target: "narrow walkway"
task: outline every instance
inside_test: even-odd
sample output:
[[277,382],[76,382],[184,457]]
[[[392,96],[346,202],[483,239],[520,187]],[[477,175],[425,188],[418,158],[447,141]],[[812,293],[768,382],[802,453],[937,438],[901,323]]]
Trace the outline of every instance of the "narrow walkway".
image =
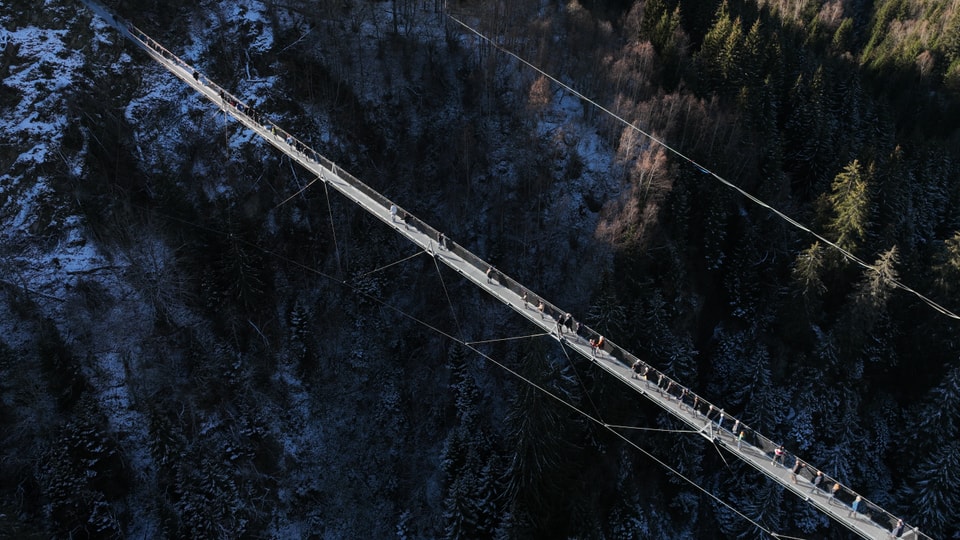
[[[87,6],[142,49],[154,60],[311,173],[399,233],[557,339],[561,344],[583,356],[695,430],[712,443],[748,464],[836,521],[866,539],[889,540],[899,518],[861,497],[857,513],[850,508],[859,495],[825,474],[818,488],[811,483],[817,472],[811,464],[798,471],[795,483],[790,470],[772,461],[778,445],[725,413],[719,406],[713,405],[585,326],[558,325],[565,313],[448,238],[440,245],[440,233],[366,185],[270,121],[263,114],[218,86],[131,24],[116,17],[93,0],[83,0]],[[930,539],[913,526],[904,526],[900,539]],[[792,468],[799,459],[785,450],[780,462]],[[640,377],[632,368],[635,364],[647,378]],[[602,339],[602,347],[591,345]]]

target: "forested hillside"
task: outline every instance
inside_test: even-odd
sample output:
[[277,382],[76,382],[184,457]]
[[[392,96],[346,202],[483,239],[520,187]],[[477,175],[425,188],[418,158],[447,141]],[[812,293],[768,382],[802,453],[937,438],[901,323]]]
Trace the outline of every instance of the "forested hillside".
[[[345,169],[504,271],[814,465],[938,539],[960,537],[960,323],[896,284],[902,283],[956,314],[960,305],[960,0],[600,0],[590,1],[106,0],[106,5]],[[741,463],[732,461],[588,362],[573,358],[516,316],[320,183],[291,198],[313,178],[171,76],[77,1],[0,2],[0,318],[0,538],[697,538],[767,538],[764,532],[564,405],[446,337],[459,336],[531,381],[610,424],[633,426],[629,438],[767,529],[796,538],[850,538],[852,534]],[[456,17],[709,170],[700,169],[447,18]],[[869,270],[720,182],[723,177],[868,263]]]

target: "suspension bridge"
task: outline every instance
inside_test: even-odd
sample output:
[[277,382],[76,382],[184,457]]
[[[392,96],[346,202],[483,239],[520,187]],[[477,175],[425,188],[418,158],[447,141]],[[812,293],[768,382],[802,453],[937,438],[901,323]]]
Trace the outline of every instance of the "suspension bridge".
[[[719,449],[741,460],[851,531],[866,539],[887,540],[895,536],[907,539],[933,539],[919,530],[793,454],[774,441],[725,413],[722,406],[711,403],[684,386],[591,329],[567,319],[567,313],[508,276],[468,250],[357,179],[270,120],[267,116],[212,81],[129,22],[122,19],[92,0],[83,0],[89,8],[168,71],[313,175],[313,179],[305,188],[319,181],[342,194],[424,251],[556,339],[561,346],[581,355],[689,427]],[[626,439],[615,427],[592,419],[622,438]],[[741,515],[775,537],[784,537],[766,529],[748,517]]]

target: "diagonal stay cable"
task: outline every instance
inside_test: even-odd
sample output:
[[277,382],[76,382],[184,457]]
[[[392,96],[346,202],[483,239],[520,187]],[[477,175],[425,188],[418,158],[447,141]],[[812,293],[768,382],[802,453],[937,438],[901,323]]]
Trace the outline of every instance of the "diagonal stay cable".
[[[335,253],[337,262],[338,270],[339,271],[341,267],[341,263],[339,247],[336,234],[336,230],[334,218],[332,212],[332,208],[329,195],[328,187],[326,182],[323,183],[327,207],[330,221],[332,238],[334,243]],[[304,189],[310,185],[308,184]]]
[[[568,363],[573,371],[582,390],[586,396],[598,419],[603,420],[600,411],[591,396],[569,354],[562,338],[563,337],[558,336],[558,340],[560,343],[560,347]],[[560,325],[558,325],[558,334],[560,331]]]
[[536,333],[527,335],[493,339],[473,341],[467,342],[469,344],[474,345],[491,343],[509,341],[513,340],[528,339],[549,335],[549,333],[545,332]]
[[395,265],[400,264],[414,258],[427,253],[426,251],[422,249],[411,255],[393,262],[381,266],[374,269],[355,276],[356,278],[360,278],[365,277],[371,274],[379,272],[388,268]]
[[[775,533],[687,477],[604,422],[565,400],[541,385],[533,381],[465,341],[417,317],[410,314],[388,302],[356,287],[345,280],[337,278],[320,270],[290,258],[245,239],[233,236],[235,240],[301,269],[340,285],[398,315],[419,324],[433,332],[459,343],[513,376],[586,419],[606,429],[663,467],[767,534],[775,538],[789,538]],[[161,217],[213,233],[230,236],[227,232],[131,203],[131,206],[153,213]]]
[[779,536],[728,503],[712,493],[661,460],[598,418],[592,416],[549,390],[526,377],[467,342],[452,335],[404,311],[385,301],[355,287],[343,280],[338,279],[321,271],[250,242],[243,239],[238,240],[261,250],[270,255],[295,265],[303,269],[347,287],[388,309],[425,327],[436,333],[459,343],[488,361],[588,420],[606,429],[652,459],[660,465],[758,528],[773,537]]
[[439,280],[443,289],[446,299],[455,323],[458,334],[462,337],[458,340],[465,344],[466,342],[463,335],[463,331],[458,319],[455,308],[450,297],[437,260],[436,255],[433,259]]
[[302,193],[319,180],[321,180],[323,176],[322,172],[321,174],[316,177],[309,182],[303,187],[291,195],[275,206],[272,210],[276,210],[294,198]]
[[794,537],[780,535],[772,531],[717,496],[663,461],[628,438],[614,429],[607,427],[609,431],[648,457],[667,470],[696,488],[703,493],[730,510],[760,530],[775,538],[793,539]]
[[653,428],[649,428],[634,426],[611,424],[605,424],[605,427],[609,428],[618,429],[640,431],[675,433],[698,434],[701,432],[697,430],[679,429]]
[[711,445],[717,453],[723,462],[725,466],[728,470],[732,470],[729,463],[726,458],[723,454],[719,445],[715,441],[711,441]]
[[534,70],[582,100],[590,104],[625,126],[639,133],[679,158],[694,166],[703,173],[711,176],[724,185],[734,190],[749,200],[771,212],[791,225],[811,235],[833,248],[858,265],[881,276],[884,281],[913,295],[941,314],[956,320],[960,320],[960,316],[939,304],[921,293],[897,280],[883,274],[877,266],[869,264],[841,246],[819,234],[714,172],[701,165],[692,158],[671,146],[665,141],[644,130],[563,82],[517,54],[509,50],[451,14],[447,13],[447,17],[502,52]]

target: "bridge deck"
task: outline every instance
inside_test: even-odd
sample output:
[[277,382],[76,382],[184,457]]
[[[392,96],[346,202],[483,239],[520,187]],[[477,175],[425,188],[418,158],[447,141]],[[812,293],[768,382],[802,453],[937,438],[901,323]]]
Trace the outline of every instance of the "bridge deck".
[[[723,449],[751,466],[850,530],[867,539],[888,540],[897,517],[864,499],[858,513],[852,513],[849,503],[857,494],[845,486],[833,498],[827,490],[837,482],[829,477],[816,489],[811,482],[815,469],[809,464],[799,475],[795,484],[791,479],[791,470],[771,462],[775,443],[743,424],[737,428],[750,434],[738,449],[737,436],[731,431],[735,419],[728,416],[720,417],[721,408],[713,406],[690,391],[681,396],[682,386],[666,377],[654,382],[661,374],[650,366],[650,380],[635,378],[630,366],[638,359],[609,341],[602,350],[594,351],[587,338],[599,336],[589,328],[581,327],[580,334],[558,333],[557,319],[563,311],[546,302],[543,315],[534,305],[541,297],[498,271],[495,279],[487,281],[486,271],[490,266],[471,252],[449,240],[447,249],[438,248],[436,230],[401,209],[396,218],[390,214],[393,203],[293,137],[293,145],[287,142],[289,134],[274,124],[264,121],[245,104],[242,110],[229,102],[241,103],[218,86],[203,76],[196,78],[194,69],[134,27],[116,18],[93,0],[83,0],[87,5],[169,71],[328,185],[359,205],[397,232],[524,317],[536,326],[551,334],[564,346],[595,362],[597,366],[615,377]],[[912,527],[906,527],[901,538],[930,538]],[[528,307],[521,296],[526,292],[533,303]],[[788,453],[784,459],[791,466],[795,457]],[[717,421],[722,418],[723,429],[717,429]]]

